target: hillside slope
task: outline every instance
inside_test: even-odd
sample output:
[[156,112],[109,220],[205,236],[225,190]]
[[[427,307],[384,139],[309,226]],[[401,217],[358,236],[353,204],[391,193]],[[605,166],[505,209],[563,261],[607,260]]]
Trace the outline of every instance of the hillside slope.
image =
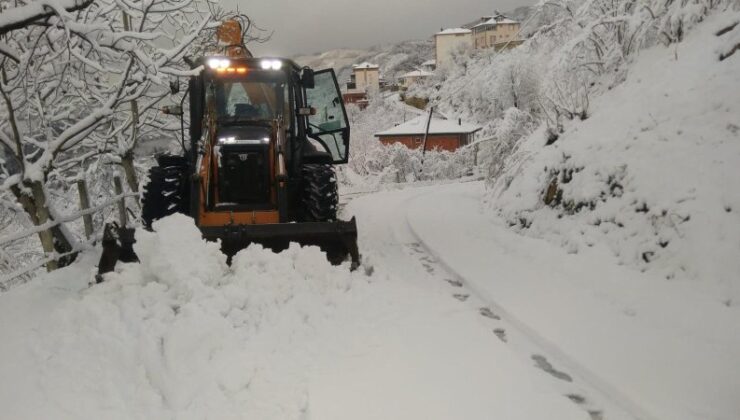
[[489,197],[491,207],[525,235],[548,238],[575,253],[581,248],[605,245],[616,256],[618,263],[659,274],[668,280],[689,279],[703,283],[706,291],[728,307],[740,305],[740,188],[736,181],[740,171],[740,55],[719,62],[716,52],[725,41],[714,34],[725,25],[726,17],[718,13],[700,24],[681,44],[669,49],[659,46],[643,51],[630,68],[626,81],[592,101],[589,119],[570,121],[554,144],[547,146],[544,126],[527,137],[507,163],[507,169],[495,183]]
[[575,253],[586,247],[604,247],[622,264],[671,279],[706,282],[707,291],[726,306],[740,305],[740,240],[740,187],[733,182],[740,167],[740,54],[728,55],[737,50],[740,28],[740,3],[735,0],[683,2],[662,7],[660,2],[648,1],[643,8],[633,8],[630,2],[614,2],[606,8],[595,0],[574,0],[540,4],[536,17],[544,26],[522,46],[506,52],[484,51],[465,59],[427,84],[416,85],[408,94],[428,98],[444,114],[483,125],[478,163],[487,171],[489,210],[505,218],[512,228],[528,237],[545,238]]

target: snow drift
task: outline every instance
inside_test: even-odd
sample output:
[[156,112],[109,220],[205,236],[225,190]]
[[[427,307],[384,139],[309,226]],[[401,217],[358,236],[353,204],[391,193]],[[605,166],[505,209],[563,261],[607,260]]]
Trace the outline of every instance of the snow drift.
[[254,246],[238,254],[229,268],[217,245],[204,242],[190,219],[176,215],[155,224],[155,233],[139,232],[136,249],[143,262],[121,266],[119,272],[108,274],[103,284],[88,287],[94,264],[93,254],[74,265],[39,278],[0,296],[0,418],[110,419],[359,419],[486,419],[498,413],[512,420],[543,418],[570,420],[589,418],[586,412],[550,385],[548,377],[497,339],[475,306],[467,309],[450,294],[450,285],[441,278],[432,278],[422,263],[408,257],[406,239],[398,240],[397,211],[380,197],[357,215],[377,227],[363,233],[365,261],[382,261],[371,275],[350,271],[348,266],[332,267],[318,248],[291,248],[278,255]]
[[[0,395],[24,396],[10,400],[3,398],[3,418],[250,418],[298,418],[305,402],[301,385],[316,320],[331,312],[332,302],[349,289],[360,274],[350,275],[348,267],[332,267],[318,248],[292,247],[279,255],[254,246],[236,255],[230,269],[217,244],[204,242],[191,220],[179,215],[155,223],[156,233],[138,232],[136,250],[143,262],[123,266],[119,272],[108,274],[104,284],[82,291],[91,275],[79,269],[75,274],[65,269],[12,294],[13,301],[26,302],[23,296],[37,296],[33,306],[25,310],[32,321],[39,306],[54,307],[48,319],[40,320],[31,333],[21,327],[14,329],[18,336],[4,336],[3,360],[22,360],[16,364],[4,363],[0,366],[3,378],[13,378],[13,390],[0,388]],[[32,354],[21,358],[12,346],[32,342]],[[32,290],[54,282],[59,286],[40,295]],[[11,322],[22,324],[22,319],[3,319],[6,332]],[[279,358],[281,363],[271,363],[270,358]],[[11,386],[6,379],[0,386]]]

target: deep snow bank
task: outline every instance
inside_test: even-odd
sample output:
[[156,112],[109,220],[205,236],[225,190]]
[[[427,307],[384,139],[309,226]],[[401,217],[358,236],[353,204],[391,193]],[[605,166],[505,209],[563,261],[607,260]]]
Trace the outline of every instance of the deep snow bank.
[[89,287],[96,255],[0,295],[0,419],[236,419],[407,420],[488,419],[496,415],[513,420],[544,418],[568,420],[588,418],[588,413],[549,384],[546,374],[531,366],[531,359],[517,355],[496,337],[476,306],[462,307],[440,273],[433,277],[421,262],[407,255],[407,243],[398,235],[398,209],[379,196],[364,198],[358,217],[364,222],[362,250],[366,261],[377,261],[374,274],[350,273],[348,266],[331,267],[318,249],[293,247],[279,255],[254,246],[237,255],[229,268],[216,245],[204,242],[190,219],[176,215],[155,224],[156,233],[139,232],[136,250],[143,263],[124,265],[101,285]]
[[527,235],[546,238],[576,253],[582,248],[606,244],[619,262],[661,275],[667,279],[684,278],[701,280],[714,297],[728,306],[740,304],[740,187],[737,183],[740,165],[740,57],[734,56],[719,62],[716,51],[726,41],[714,33],[726,24],[724,17],[715,15],[701,24],[681,43],[670,48],[658,47],[643,51],[630,70],[626,81],[592,102],[590,117],[585,121],[572,121],[554,145],[546,146],[544,129],[535,132],[525,140],[507,164],[508,170],[496,183],[490,196],[491,206],[518,230]]
[[[3,337],[0,394],[16,398],[3,399],[1,418],[220,418],[298,418],[306,403],[302,383],[316,319],[327,316],[338,296],[345,294],[359,274],[350,274],[347,267],[332,267],[318,248],[292,247],[280,255],[253,246],[237,255],[229,269],[217,244],[204,242],[190,219],[175,215],[155,224],[156,233],[138,232],[136,250],[143,263],[123,266],[120,272],[108,275],[105,283],[85,290],[89,272],[82,265],[61,271],[5,297],[29,305],[26,309],[3,306],[10,313],[24,313],[23,319],[3,319],[2,330],[15,332]],[[274,357],[281,363],[269,362]]]

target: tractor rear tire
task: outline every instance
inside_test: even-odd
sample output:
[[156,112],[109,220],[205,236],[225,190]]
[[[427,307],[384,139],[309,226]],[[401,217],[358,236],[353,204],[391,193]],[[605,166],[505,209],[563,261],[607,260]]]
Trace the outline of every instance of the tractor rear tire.
[[149,171],[149,180],[144,189],[142,200],[142,220],[144,227],[148,230],[152,230],[152,223],[175,213],[189,214],[189,194],[187,170],[187,162],[185,158],[177,156],[163,156],[158,159],[159,165],[152,167]]
[[334,168],[331,164],[304,164],[302,168],[302,175],[303,175],[301,196],[302,206],[303,221],[308,222],[328,222],[337,220],[338,198],[337,180]]

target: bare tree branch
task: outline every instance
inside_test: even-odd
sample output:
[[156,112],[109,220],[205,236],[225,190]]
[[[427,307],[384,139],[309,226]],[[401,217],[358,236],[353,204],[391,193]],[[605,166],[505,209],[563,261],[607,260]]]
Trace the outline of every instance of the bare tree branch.
[[54,7],[58,6],[69,12],[81,10],[90,6],[95,0],[60,0],[55,4],[45,0],[39,0],[26,5],[13,8],[9,10],[5,10],[0,18],[0,35],[3,35],[11,31],[23,28],[35,21],[42,20],[50,17],[55,14]]

